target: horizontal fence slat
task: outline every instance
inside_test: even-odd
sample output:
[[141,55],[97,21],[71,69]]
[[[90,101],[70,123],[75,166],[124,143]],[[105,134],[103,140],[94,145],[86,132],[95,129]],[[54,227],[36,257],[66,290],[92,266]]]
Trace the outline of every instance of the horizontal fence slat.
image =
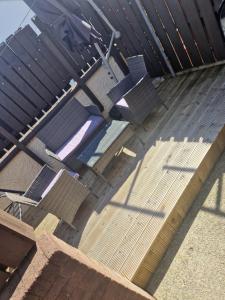
[[17,41],[30,56],[37,64],[44,74],[39,78],[47,79],[47,82],[44,81],[42,84],[46,83],[46,85],[51,91],[53,95],[57,95],[64,86],[64,84],[61,79],[55,71],[53,67],[49,64],[38,50],[38,49],[35,45],[34,41],[30,41],[28,37],[27,38],[26,30],[27,26],[22,30],[20,30],[14,34]]
[[53,65],[54,65],[64,82],[64,86],[66,83],[67,85],[70,80],[71,79],[63,65],[57,60],[50,49],[46,47],[42,40],[42,33],[38,38],[38,46],[41,52],[44,53],[45,56],[48,61]]
[[65,56],[71,63],[72,67],[78,72],[80,72],[82,68],[86,66],[86,61],[85,63],[83,59],[75,50],[73,54],[73,56],[63,45],[63,44],[58,41],[58,37],[54,34],[54,32],[50,30],[50,28],[46,25],[45,25],[37,16],[32,19],[34,23],[42,33],[42,34],[46,35],[47,34],[52,40],[54,44],[54,47],[57,47]]
[[136,44],[138,43],[132,38],[131,37],[131,32],[126,32],[126,22],[121,12],[118,8],[118,4],[114,1],[112,2],[99,0],[94,2],[96,2],[96,3],[106,16],[113,25],[115,29],[120,31],[121,35],[120,39],[118,41],[119,46],[121,42],[122,46],[123,44],[122,50],[124,49],[125,53],[124,54],[125,56],[129,56],[137,54],[140,49],[140,46]]
[[2,120],[7,126],[11,128],[12,131],[20,133],[24,128],[25,126],[22,124],[7,111],[0,105],[0,120]]
[[190,0],[188,1],[184,0],[180,0],[180,3],[186,17],[188,21],[190,27],[193,33],[194,38],[196,41],[200,52],[203,59],[204,63],[211,63],[215,62],[215,60],[212,54],[208,39],[199,15],[197,9],[196,5],[194,0]]
[[212,0],[212,1],[214,8],[214,9],[217,13],[219,9],[222,2],[222,0]]
[[[55,86],[46,74],[37,63],[27,52],[14,36],[12,36],[8,41],[7,39],[7,43],[9,46],[21,60],[37,78],[41,83],[45,85],[45,86],[51,93],[53,97],[58,93],[61,92],[59,88]],[[50,102],[49,99],[46,99],[46,102]]]
[[0,138],[0,157],[2,152],[3,156],[5,152],[2,150],[10,144],[10,142],[5,139],[1,137]]
[[203,19],[209,39],[214,51],[216,59],[219,60],[223,60],[225,57],[225,48],[224,41],[221,34],[219,27],[219,25],[214,14],[212,5],[210,1],[211,0],[196,0],[201,16]]
[[40,33],[37,37],[37,35],[34,31],[30,26],[29,26],[26,27],[28,37],[29,35],[30,40],[41,53],[45,58],[54,68],[54,69],[58,74],[63,82],[66,83],[70,80],[66,71],[59,61],[55,59],[51,52],[45,45],[42,41],[42,33]]
[[13,68],[21,77],[22,78],[27,81],[34,90],[46,101],[49,99],[49,103],[53,97],[52,95],[46,87],[41,84],[41,83],[35,76],[20,60],[11,49],[7,46],[3,49],[3,53],[4,54],[0,55],[8,64],[10,64]]
[[5,77],[6,77],[8,81],[14,85],[20,92],[21,93],[26,96],[27,99],[34,104],[37,108],[41,108],[46,107],[46,103],[44,101],[20,76],[7,64],[0,58],[0,72],[4,78]]
[[34,37],[33,37],[32,33],[33,31],[31,27],[27,25],[24,29],[18,32],[18,39],[20,39],[20,42],[24,44],[26,51],[34,58],[35,56],[35,60],[44,71],[54,84],[56,86],[60,89],[60,90],[64,88],[66,84],[64,78],[58,73],[57,69],[54,64],[51,64],[50,60],[46,57],[44,52],[42,52],[38,42],[38,36]]
[[28,100],[12,85],[5,79],[0,75],[0,90],[4,92],[6,94],[16,103],[20,106],[32,117],[38,115],[39,111],[32,103]]
[[[8,97],[2,92],[0,90],[0,105],[6,109],[11,115],[17,119],[19,119],[21,123],[22,123],[25,125],[31,122],[32,118],[29,116],[17,105]],[[0,117],[1,119],[1,115]]]
[[140,25],[140,27],[144,34],[145,38],[148,42],[150,44],[146,44],[146,48],[145,51],[149,53],[154,53],[154,58],[157,64],[161,65],[157,69],[158,75],[162,75],[168,72],[169,70],[161,51],[158,46],[151,32],[138,7],[136,1],[133,0],[128,3],[131,8],[137,21]]

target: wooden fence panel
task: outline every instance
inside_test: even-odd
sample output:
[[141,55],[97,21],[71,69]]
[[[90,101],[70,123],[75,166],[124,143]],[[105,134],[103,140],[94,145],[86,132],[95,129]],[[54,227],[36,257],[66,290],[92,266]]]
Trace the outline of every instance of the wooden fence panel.
[[23,80],[11,67],[11,66],[6,63],[5,62],[1,57],[0,59],[0,71],[1,75],[14,85],[19,91],[22,95],[26,95],[24,96],[37,107],[40,108],[46,107],[47,103],[32,89],[28,83]]
[[10,131],[17,132],[21,132],[24,128],[25,126],[16,118],[9,113],[5,108],[0,105],[0,119],[12,130]]
[[129,23],[131,27],[131,29],[135,35],[135,37],[140,45],[141,45],[142,50],[139,54],[145,54],[145,57],[148,58],[149,63],[152,66],[148,69],[154,71],[155,76],[157,76],[163,73],[166,68],[166,67],[159,50],[154,41],[151,34],[147,34],[147,30],[145,22],[139,12],[134,1],[132,2],[128,2],[125,0],[118,0],[119,4],[120,2],[120,7],[126,16],[127,20]]
[[[30,84],[34,91],[35,90],[46,102],[49,98],[49,103],[53,97],[52,95],[46,87],[42,85],[38,79],[35,76],[20,60],[10,48],[6,45],[3,51],[3,55],[1,56],[13,69],[16,72],[27,82]],[[41,105],[42,108],[42,102],[40,105]]]
[[[219,26],[216,14],[210,0],[140,0],[143,7],[175,71],[181,71],[181,70],[202,65],[206,63],[212,63],[218,60],[225,59],[224,42]],[[165,71],[168,72],[165,62],[158,48],[152,35],[138,9],[135,0],[116,0],[112,1],[108,0],[95,0],[95,2],[103,12],[115,29],[121,32],[121,38],[116,42],[120,51],[125,57],[144,53],[149,72],[153,76],[162,75]],[[84,10],[89,6],[88,18],[94,25],[98,23],[97,27],[102,28],[99,22],[104,23],[100,18],[90,17],[96,13],[92,7],[85,1],[79,0]]]
[[152,2],[148,0],[143,0],[142,3],[144,8],[147,13],[150,20],[154,28],[159,39],[163,45],[166,54],[170,59],[172,65],[175,71],[180,71],[181,69],[181,64],[172,44],[167,34],[162,25],[160,18],[159,18],[156,10]]
[[0,92],[0,105],[6,110],[15,118],[21,120],[21,123],[25,126],[31,122],[32,120],[32,119],[21,107],[16,104],[5,94],[1,91]]
[[191,62],[188,56],[176,27],[172,19],[169,11],[164,1],[165,0],[152,0],[153,3],[159,15],[159,16],[163,23],[163,25],[169,37],[178,56],[183,68],[188,68],[192,67]]
[[[49,77],[39,64],[39,61],[36,61],[35,57],[32,57],[29,52],[27,52],[22,43],[19,42],[19,37],[18,39],[16,35],[12,37],[11,37],[6,41],[9,46],[23,62],[29,69],[30,67],[31,72],[36,75],[36,76],[40,82],[45,83],[45,85],[51,93],[53,95],[59,93],[60,89]],[[49,98],[48,100],[46,99],[47,102],[50,102]]]
[[23,45],[23,46],[30,55],[38,64],[47,75],[49,78],[59,90],[58,91],[64,87],[65,87],[65,82],[58,72],[54,65],[53,66],[50,62],[40,50],[38,46],[38,41],[37,37],[38,36],[34,37],[29,33],[33,31],[32,30],[30,26],[26,26],[23,30],[17,31],[19,32],[15,35],[20,44]]
[[[63,89],[67,89],[69,82],[72,77],[59,60],[55,59],[54,55],[48,47],[43,43],[42,38],[37,35],[29,25],[24,28],[19,30],[8,38],[5,43],[0,44],[0,125],[10,132],[16,138],[20,138],[22,133],[26,133],[39,117],[43,116],[43,111],[48,110],[57,99],[57,96],[63,94]],[[4,155],[5,151],[4,148],[8,149],[13,144],[2,135],[0,138],[0,156]]]
[[27,114],[33,117],[35,117],[39,112],[38,108],[36,107],[30,102],[12,85],[5,79],[0,75],[0,90],[2,91],[10,97],[10,99],[16,103],[20,106],[22,106],[24,110],[25,110]]
[[190,57],[193,66],[199,66],[203,63],[199,52],[196,44],[193,38],[192,32],[191,32],[186,20],[185,16],[183,12],[179,2],[177,1],[171,0],[167,0],[166,2],[170,13],[171,13],[173,20],[181,38]]
[[[59,41],[54,33],[36,18],[35,23],[42,32],[39,36],[28,25],[11,36],[0,47],[0,122],[16,136],[29,128],[28,124],[32,124],[38,117],[42,115],[44,110],[48,110],[61,94],[68,86],[70,79],[74,78],[95,103],[99,103],[91,91],[85,86],[85,80],[81,76],[86,72],[95,69],[97,64],[90,68],[99,56],[94,46],[90,45],[81,50],[70,51]],[[175,71],[176,72],[189,68],[225,59],[225,48],[217,14],[220,1],[216,0],[139,0],[147,17],[152,25],[159,40]],[[94,0],[117,31],[121,32],[121,38],[115,41],[115,47],[125,57],[144,53],[149,72],[152,77],[161,76],[169,71],[152,33],[139,10],[135,0]],[[101,46],[105,51],[111,37],[112,31],[99,16],[87,0],[77,0],[81,7],[83,17],[89,21],[102,34],[103,42]],[[4,137],[0,137],[0,152],[10,144]],[[69,0],[63,0],[62,4],[67,2],[73,5]]]
[[205,25],[208,37],[209,37],[210,44],[213,48],[214,53],[216,58],[216,60],[223,60],[225,57],[225,48],[224,41],[222,38],[220,29],[214,13],[213,11],[213,7],[210,1],[211,0],[196,0],[200,13]]
[[197,7],[194,1],[192,1],[180,0],[180,3],[187,20],[189,26],[190,26],[193,37],[196,42],[201,56],[203,60],[203,63],[211,63],[215,62],[215,58],[213,56],[209,42],[207,36],[200,18],[198,12]]

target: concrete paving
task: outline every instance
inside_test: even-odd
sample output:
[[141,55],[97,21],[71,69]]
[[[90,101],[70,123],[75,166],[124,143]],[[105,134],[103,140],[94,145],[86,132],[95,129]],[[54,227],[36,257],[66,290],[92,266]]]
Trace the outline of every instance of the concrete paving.
[[221,157],[205,184],[180,228],[176,234],[174,239],[149,284],[148,291],[160,300],[166,299],[167,300],[190,300],[188,299],[197,300],[220,300],[225,299],[225,152]]

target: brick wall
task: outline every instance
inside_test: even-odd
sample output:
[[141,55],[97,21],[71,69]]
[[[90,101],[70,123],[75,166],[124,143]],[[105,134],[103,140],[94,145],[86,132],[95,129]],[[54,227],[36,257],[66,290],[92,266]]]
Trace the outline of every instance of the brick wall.
[[113,272],[97,262],[91,260],[78,250],[73,248],[55,237],[51,235],[44,235],[37,241],[37,250],[25,272],[21,276],[19,284],[17,286],[16,290],[12,291],[12,287],[10,287],[10,282],[8,287],[0,297],[1,300],[11,299],[12,300],[19,300],[23,299],[30,300],[62,300],[66,299],[85,300],[102,300],[140,300],[153,299],[149,294],[137,287],[127,280],[116,273]]

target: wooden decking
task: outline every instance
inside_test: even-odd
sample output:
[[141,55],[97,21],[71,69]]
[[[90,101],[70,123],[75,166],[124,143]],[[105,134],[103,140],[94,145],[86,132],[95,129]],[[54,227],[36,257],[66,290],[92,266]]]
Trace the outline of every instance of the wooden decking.
[[[93,196],[82,206],[74,222],[79,232],[69,234],[69,241],[89,256],[101,262],[131,280],[139,286],[145,287],[150,277],[154,271],[191,204],[225,146],[225,67],[215,67],[209,69],[180,76],[174,79],[170,79],[161,84],[159,91],[161,97],[169,107],[169,112],[162,107],[152,115],[143,127],[137,130],[136,134],[123,151],[111,164],[104,174],[113,185],[106,187],[101,183],[97,181],[93,189],[101,196],[98,200]],[[60,235],[66,237],[62,230]]]

